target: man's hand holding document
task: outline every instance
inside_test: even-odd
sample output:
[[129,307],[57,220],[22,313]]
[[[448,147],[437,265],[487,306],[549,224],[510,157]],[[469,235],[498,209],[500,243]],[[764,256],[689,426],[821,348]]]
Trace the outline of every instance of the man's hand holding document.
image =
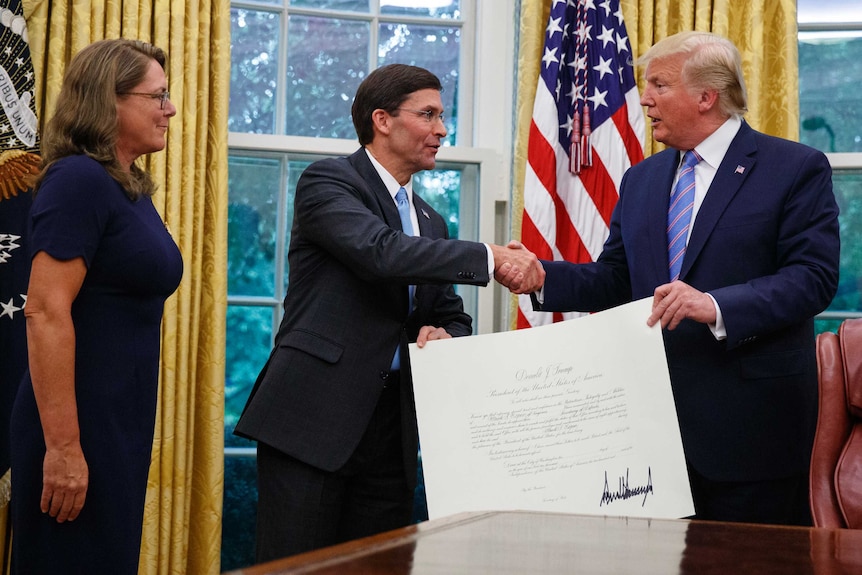
[[429,342],[422,350],[411,344],[410,352],[429,516],[433,518],[467,511],[512,509],[679,519],[694,512],[660,327],[645,325],[653,303],[647,298],[590,316],[532,329]]

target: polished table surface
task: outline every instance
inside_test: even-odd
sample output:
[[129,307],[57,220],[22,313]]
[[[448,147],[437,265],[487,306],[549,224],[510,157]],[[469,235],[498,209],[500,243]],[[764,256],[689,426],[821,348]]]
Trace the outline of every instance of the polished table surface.
[[488,512],[457,515],[427,522],[352,542],[230,572],[231,575],[271,575],[293,573],[333,574],[447,574],[550,574],[573,573],[596,574],[803,574],[832,575],[862,573],[862,530],[842,530],[681,520],[663,520],[526,512]]

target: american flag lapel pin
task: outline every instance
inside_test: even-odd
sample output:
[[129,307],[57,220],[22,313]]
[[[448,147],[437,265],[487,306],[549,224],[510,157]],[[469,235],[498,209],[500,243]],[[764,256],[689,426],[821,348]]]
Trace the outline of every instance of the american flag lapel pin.
[[745,170],[745,167],[741,165],[737,165],[737,166],[734,173],[737,174],[743,174]]

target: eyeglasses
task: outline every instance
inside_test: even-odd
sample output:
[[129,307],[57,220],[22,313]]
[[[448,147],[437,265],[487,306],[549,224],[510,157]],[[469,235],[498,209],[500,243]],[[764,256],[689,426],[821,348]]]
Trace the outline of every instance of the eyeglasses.
[[160,109],[164,110],[166,103],[170,97],[170,91],[164,91],[157,93],[126,92],[116,93],[119,95],[133,95],[151,98],[152,99],[158,99],[160,102]]
[[416,110],[401,108],[397,108],[397,110],[410,112],[419,116],[424,117],[427,123],[432,123],[438,120],[442,123],[445,123],[443,113],[438,114],[431,110]]

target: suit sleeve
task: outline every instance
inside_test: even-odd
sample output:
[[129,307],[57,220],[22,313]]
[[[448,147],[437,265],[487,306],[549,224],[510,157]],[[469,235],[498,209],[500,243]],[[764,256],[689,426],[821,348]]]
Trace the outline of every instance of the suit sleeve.
[[439,284],[456,283],[486,286],[490,279],[487,267],[487,250],[482,243],[408,236],[388,225],[382,216],[384,209],[367,183],[362,180],[356,172],[345,168],[346,164],[322,161],[309,167],[303,174],[297,186],[294,225],[301,230],[301,236],[338,260],[358,276],[369,282],[393,282],[407,284],[435,283]]
[[[407,327],[411,343],[417,339],[419,329],[426,325],[441,327],[454,337],[472,335],[472,318],[464,311],[462,298],[457,295],[452,284],[424,284],[417,287],[416,293],[417,303],[415,313],[409,318]],[[419,206],[428,219],[432,237],[449,239],[448,229],[445,220],[421,199],[416,198]]]
[[[783,197],[783,208],[778,216],[774,247],[775,271],[710,291],[720,307],[727,329],[727,344],[729,349],[753,340],[760,336],[809,319],[822,311],[829,305],[837,290],[840,246],[837,207],[832,189],[831,170],[825,155],[808,148],[804,157],[783,162],[782,170],[795,170],[788,193]],[[750,259],[743,253],[737,253],[740,263]]]

